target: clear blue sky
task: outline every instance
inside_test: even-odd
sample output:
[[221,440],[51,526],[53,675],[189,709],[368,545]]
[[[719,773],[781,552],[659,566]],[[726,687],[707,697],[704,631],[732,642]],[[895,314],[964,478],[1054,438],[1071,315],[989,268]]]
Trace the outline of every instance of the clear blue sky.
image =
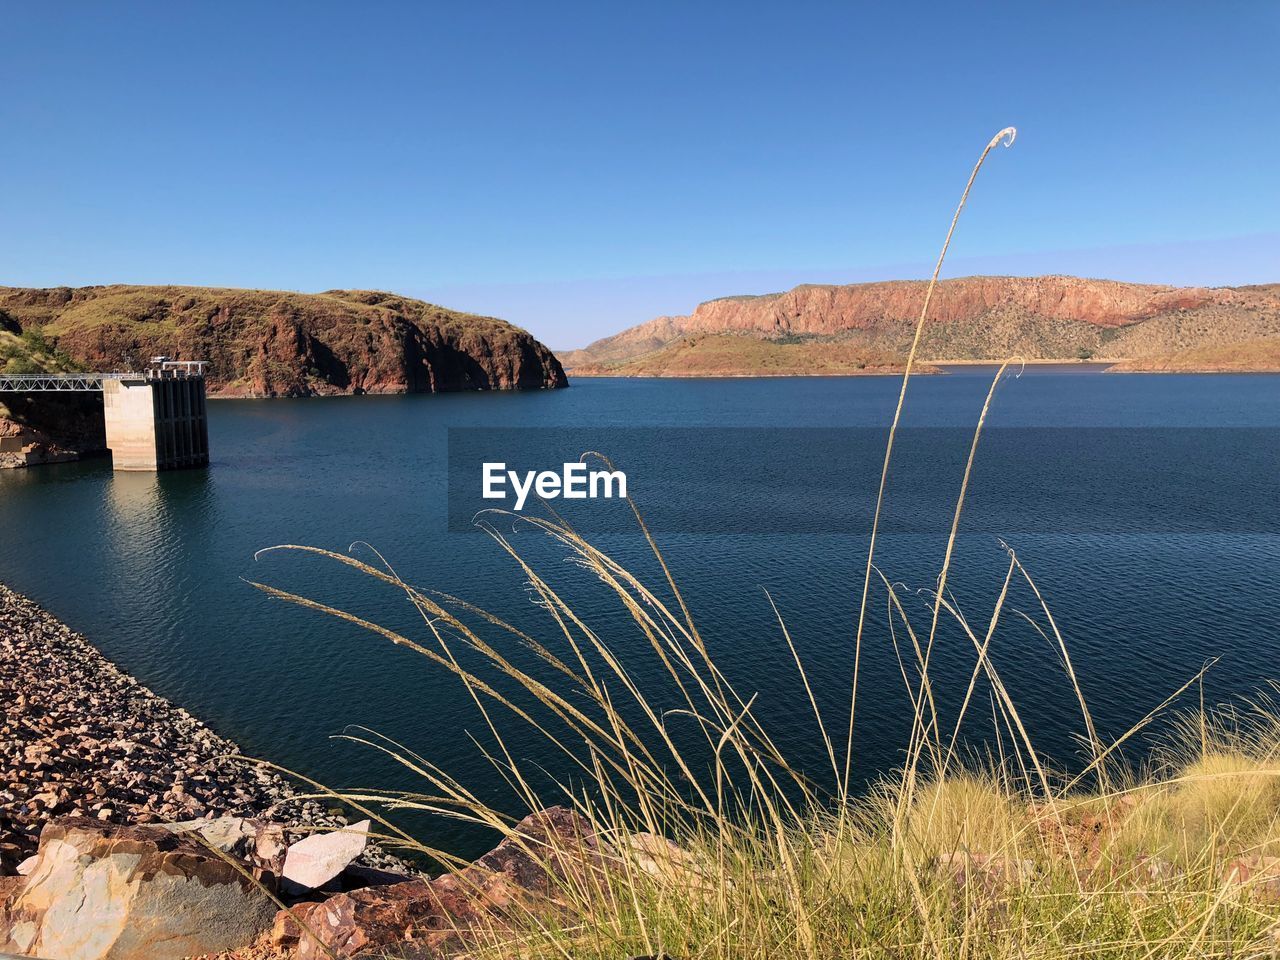
[[183,283],[317,290],[341,286],[387,288],[522,322],[554,347],[574,346],[660,313],[687,312],[700,298],[825,281],[922,274],[935,251],[975,153],[1000,126],[1017,125],[1019,142],[989,163],[958,236],[950,272],[1076,272],[1167,282],[1228,283],[1280,280],[1280,7],[1272,2],[769,3],[112,3],[0,0],[5,47],[0,72],[0,284]]

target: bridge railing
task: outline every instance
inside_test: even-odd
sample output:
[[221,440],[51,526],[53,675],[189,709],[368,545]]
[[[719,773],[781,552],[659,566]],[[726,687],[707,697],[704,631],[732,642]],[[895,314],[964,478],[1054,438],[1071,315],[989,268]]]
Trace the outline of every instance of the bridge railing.
[[101,392],[104,380],[138,380],[179,379],[203,377],[208,366],[208,361],[166,361],[154,363],[141,372],[89,372],[54,374],[20,374],[8,375],[0,373],[0,393],[9,392]]
[[127,372],[109,372],[104,373],[34,374],[7,375],[0,373],[0,392],[101,392],[104,379],[142,379],[142,374]]
[[203,377],[209,365],[209,361],[199,360],[162,360],[158,359],[147,368],[146,375],[152,379],[162,379],[196,377]]

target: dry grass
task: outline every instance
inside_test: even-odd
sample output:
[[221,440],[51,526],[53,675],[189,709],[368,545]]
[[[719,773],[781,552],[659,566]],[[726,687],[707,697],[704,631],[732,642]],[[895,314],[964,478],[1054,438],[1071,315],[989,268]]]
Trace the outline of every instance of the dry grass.
[[[536,636],[460,600],[405,583],[388,564],[304,546],[273,547],[322,554],[406,595],[422,615],[427,635],[420,641],[312,600],[256,583],[265,592],[359,625],[453,673],[485,717],[492,765],[530,811],[555,803],[571,805],[617,853],[617,865],[602,882],[568,882],[558,893],[566,911],[527,915],[514,929],[492,930],[476,956],[606,958],[664,955],[675,958],[1022,958],[1271,956],[1276,951],[1274,890],[1264,861],[1250,871],[1231,871],[1231,859],[1272,854],[1280,841],[1280,713],[1265,699],[1245,710],[1200,714],[1142,772],[1125,769],[1116,753],[1141,727],[1106,743],[1098,735],[1053,616],[1043,603],[1033,623],[1060,654],[1078,703],[1087,759],[1071,778],[1046,767],[992,658],[991,644],[1014,584],[1041,595],[1014,552],[982,622],[960,614],[945,590],[956,530],[947,546],[928,617],[916,623],[877,564],[873,537],[864,573],[857,640],[850,647],[852,717],[857,717],[857,667],[872,595],[884,598],[914,715],[903,767],[867,794],[853,792],[854,724],[833,729],[780,616],[779,640],[794,656],[830,769],[821,781],[793,769],[753,710],[759,694],[738,690],[715,662],[671,573],[637,509],[636,518],[661,573],[655,584],[643,581],[555,516],[513,518],[544,535],[615,596],[631,627],[627,637],[598,634],[496,524],[485,524],[494,541],[519,567],[552,629]],[[361,732],[354,737],[396,758],[424,780],[422,793],[349,797],[410,849],[449,858],[398,830],[377,807],[431,810],[511,833],[512,818],[480,801],[468,786],[404,746]],[[944,621],[971,652],[971,682],[959,708],[944,716],[933,696],[929,664]],[[542,769],[507,749],[512,724],[529,725],[574,775],[548,786]],[[627,664],[637,654],[635,636],[666,675],[663,692],[638,686]],[[979,723],[995,728],[997,749],[984,764],[969,762],[963,734]],[[656,869],[637,834],[670,838],[680,850]],[[894,424],[901,413],[916,352],[912,349]],[[956,525],[963,507],[967,471],[957,482]],[[970,466],[981,442],[982,417],[973,437]]]
[[46,339],[41,328],[32,326],[18,335],[0,326],[0,373],[13,375],[72,372],[83,368]]

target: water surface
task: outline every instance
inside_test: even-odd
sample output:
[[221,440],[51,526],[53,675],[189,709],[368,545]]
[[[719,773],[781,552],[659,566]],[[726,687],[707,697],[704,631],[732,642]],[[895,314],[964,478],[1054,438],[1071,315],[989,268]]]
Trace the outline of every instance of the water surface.
[[[0,473],[0,580],[44,604],[154,689],[191,710],[247,749],[335,785],[413,788],[408,775],[367,748],[329,739],[349,724],[370,726],[403,741],[501,803],[505,795],[466,735],[487,741],[483,725],[458,683],[433,665],[356,627],[263,597],[247,578],[295,589],[424,639],[426,630],[401,595],[321,559],[254,551],[281,542],[345,550],[354,540],[374,544],[407,580],[468,598],[554,643],[555,629],[533,602],[518,569],[487,536],[450,529],[448,435],[476,428],[684,428],[772,430],[825,439],[833,463],[862,464],[847,476],[878,476],[878,438],[898,398],[896,378],[859,377],[785,380],[580,380],[568,391],[225,402],[210,404],[211,468],[158,475],[113,473],[107,460]],[[1083,371],[1033,371],[1000,387],[990,418],[993,458],[1009,468],[983,480],[974,509],[983,521],[960,537],[951,584],[957,603],[983,629],[1008,562],[1000,536],[1019,552],[1052,608],[1101,729],[1117,735],[1215,657],[1203,690],[1211,702],[1251,692],[1275,674],[1280,644],[1280,533],[1275,524],[1280,378],[1272,376],[1122,376]],[[661,543],[714,655],[743,691],[760,691],[757,712],[804,767],[821,776],[823,755],[804,693],[764,593],[777,602],[835,728],[842,728],[866,535],[849,517],[867,514],[874,484],[828,484],[806,453],[761,466],[757,445],[731,446],[676,442],[678,465],[653,452],[624,464],[642,509],[646,482],[667,510]],[[1075,760],[1080,720],[1054,651],[1025,620],[1009,615],[993,642],[1001,669],[1042,749],[1065,765]],[[868,777],[897,763],[909,720],[880,590],[873,598],[859,711],[858,774]],[[904,437],[968,437],[989,385],[989,371],[972,368],[912,381]],[[558,552],[524,529],[512,541],[551,572],[643,680],[653,674],[643,641],[600,588],[559,561]],[[931,522],[887,531],[878,562],[914,615],[926,618],[946,531]],[[946,452],[903,441],[920,488],[901,482],[897,503],[907,508],[958,489],[966,442]],[[944,697],[967,683],[973,654],[960,632],[944,624],[935,659]],[[601,544],[648,577],[656,572],[642,539],[606,525]],[[1093,489],[1128,516],[1087,523]],[[805,523],[772,523],[769,503],[804,508]],[[536,739],[516,735],[522,756],[555,763]],[[1011,604],[1038,616],[1034,596],[1021,587]],[[729,476],[761,478],[726,491]],[[454,828],[439,825],[433,838],[448,841]]]

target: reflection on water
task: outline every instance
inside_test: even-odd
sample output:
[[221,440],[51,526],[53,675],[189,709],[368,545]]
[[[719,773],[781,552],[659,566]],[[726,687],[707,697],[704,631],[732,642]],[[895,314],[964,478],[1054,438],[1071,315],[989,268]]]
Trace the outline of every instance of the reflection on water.
[[198,558],[216,527],[212,479],[207,469],[158,473],[112,472],[104,479],[105,509],[101,521],[104,538],[100,554],[103,563],[110,565],[109,577],[115,598],[136,597],[146,599],[140,603],[119,603],[120,608],[130,610],[130,620],[124,629],[131,634],[145,634],[148,638],[136,651],[146,656],[144,671],[167,680],[173,676],[170,650],[182,648],[184,623],[192,612],[203,574]]
[[147,472],[121,472],[113,472],[106,488],[110,522],[114,524],[121,535],[142,535],[154,538],[160,534],[164,528],[163,508],[160,502],[161,475]]
[[[664,381],[585,380],[562,392],[211,403],[211,469],[158,475],[113,473],[107,460],[0,472],[0,580],[32,596],[86,634],[111,658],[254,752],[338,785],[417,787],[394,763],[329,737],[355,722],[386,732],[500,799],[499,787],[461,731],[484,732],[467,698],[441,670],[350,625],[266,599],[243,581],[265,579],[424,638],[424,627],[398,593],[317,558],[253,552],[274,543],[308,543],[340,550],[359,539],[375,544],[410,581],[468,598],[554,644],[557,630],[531,601],[520,571],[486,536],[449,531],[447,497],[449,427],[883,427],[892,414],[898,383],[889,377],[802,380]],[[1249,690],[1273,672],[1280,644],[1275,584],[1280,581],[1280,534],[1265,530],[1249,533],[1109,533],[1079,530],[1024,532],[1013,542],[1051,603],[1100,726],[1124,730],[1215,655],[1205,697],[1216,700]],[[747,517],[731,533],[672,530],[661,542],[715,656],[742,690],[761,692],[755,711],[799,761],[819,774],[824,763],[800,683],[761,588],[773,595],[810,670],[815,695],[838,711],[847,700],[852,631],[866,542],[857,532],[751,535]],[[991,427],[1280,427],[1280,378],[1088,375],[1031,372],[999,390]],[[1075,756],[1076,711],[1053,650],[1018,617],[1008,617],[992,644],[1006,679],[1041,747],[1067,763]],[[858,768],[867,775],[896,763],[909,722],[897,663],[878,604],[863,662]],[[513,541],[563,585],[582,615],[628,660],[640,682],[652,682],[643,643],[612,603],[526,530]],[[906,427],[971,426],[990,381],[971,372],[913,382]],[[979,623],[989,611],[1008,561],[991,530],[961,537],[951,581],[958,604]],[[932,535],[887,535],[879,561],[912,608],[925,605],[945,541]],[[1208,496],[1214,469],[1235,470],[1234,497],[1268,489],[1280,451],[1258,449],[1228,465],[1200,464],[1164,499],[1187,502]],[[961,637],[943,629],[935,656],[943,698],[951,681],[967,681],[972,654]],[[639,537],[610,533],[600,545],[646,575],[660,576]],[[836,516],[856,503],[856,492],[835,490],[811,504]],[[624,465],[643,509],[646,471],[659,470],[658,460]],[[681,468],[690,488],[662,495],[695,505],[701,495],[696,466]],[[548,760],[538,742],[515,738],[522,754]],[[1024,591],[1013,604],[1032,612],[1036,600]],[[1024,482],[1063,483],[1030,469]],[[1236,508],[1265,515],[1261,505],[1241,501]],[[744,494],[742,510],[768,509]],[[1072,500],[1087,504],[1089,491],[1072,490]]]

